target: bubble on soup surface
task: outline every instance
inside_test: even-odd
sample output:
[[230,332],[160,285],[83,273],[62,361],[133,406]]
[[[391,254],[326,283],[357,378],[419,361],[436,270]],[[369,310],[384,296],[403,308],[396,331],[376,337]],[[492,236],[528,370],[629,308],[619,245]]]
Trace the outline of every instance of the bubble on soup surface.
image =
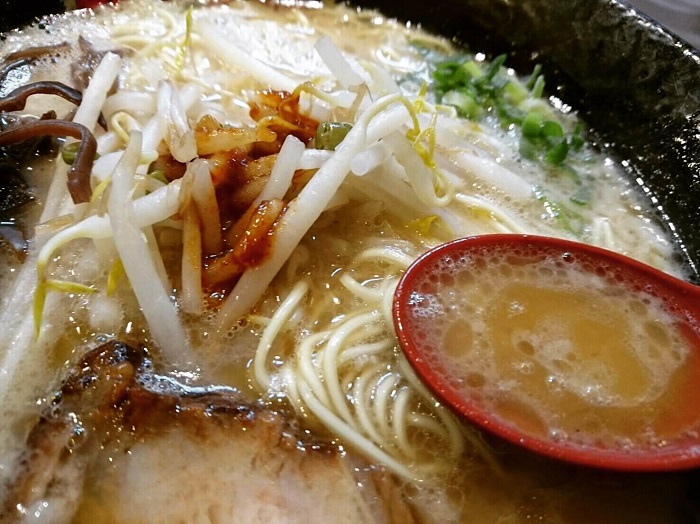
[[558,359],[553,359],[552,364],[554,369],[559,372],[567,375],[571,374],[575,372],[575,368],[568,362],[564,360]]
[[512,317],[524,314],[526,311],[526,306],[519,301],[515,300],[511,301],[508,307],[508,311],[509,317]]
[[441,302],[435,294],[431,293],[426,294],[424,293],[412,292],[408,303],[412,314],[417,317],[424,318],[429,317],[438,318],[445,312]]
[[522,361],[518,362],[516,361],[513,365],[513,369],[519,373],[523,375],[532,375],[535,370],[535,364],[529,361],[524,362]]
[[439,274],[439,281],[441,286],[444,286],[449,288],[455,286],[455,278],[453,272],[443,272]]
[[500,265],[499,266],[499,272],[500,276],[507,278],[510,278],[514,273],[513,267],[508,264],[502,264]]
[[475,372],[471,372],[466,374],[465,379],[464,379],[467,385],[473,388],[482,388],[486,383],[486,378],[483,374]]
[[669,345],[671,342],[669,335],[668,329],[664,325],[660,325],[657,320],[648,320],[643,323],[645,333],[651,340],[659,344],[664,345]]
[[520,340],[516,342],[515,346],[517,350],[526,355],[531,356],[535,355],[535,348],[532,343],[528,340]]
[[646,313],[647,309],[645,305],[641,301],[637,299],[631,299],[628,303],[631,313],[638,315],[642,315]]
[[117,332],[122,322],[123,313],[119,301],[114,298],[102,295],[91,297],[88,309],[88,319],[90,327],[96,331],[101,332]]
[[556,442],[564,442],[568,440],[569,436],[567,432],[561,429],[552,429],[549,431],[549,435],[552,440]]
[[459,358],[473,350],[474,335],[471,323],[464,319],[459,318],[454,322],[449,324],[445,331],[442,341],[442,346],[445,350],[445,354],[451,357]]

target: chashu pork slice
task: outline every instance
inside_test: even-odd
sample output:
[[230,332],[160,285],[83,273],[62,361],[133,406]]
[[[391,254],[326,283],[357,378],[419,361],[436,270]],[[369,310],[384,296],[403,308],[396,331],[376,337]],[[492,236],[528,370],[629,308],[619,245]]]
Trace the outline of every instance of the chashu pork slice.
[[367,472],[330,445],[314,441],[281,414],[244,402],[236,392],[227,388],[191,388],[153,372],[145,351],[112,341],[88,353],[55,396],[49,409],[30,432],[24,457],[0,507],[0,522],[151,523],[330,523],[412,522],[413,516],[388,477],[380,472]]

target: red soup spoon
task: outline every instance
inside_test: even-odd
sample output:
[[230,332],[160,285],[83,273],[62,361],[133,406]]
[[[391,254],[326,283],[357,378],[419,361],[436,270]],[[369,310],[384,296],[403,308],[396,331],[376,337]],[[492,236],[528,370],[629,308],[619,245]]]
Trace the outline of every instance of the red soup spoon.
[[403,276],[396,291],[393,307],[395,327],[402,349],[418,375],[446,406],[481,428],[539,454],[574,463],[608,469],[635,471],[667,471],[700,467],[700,288],[619,254],[570,241],[526,235],[486,235],[457,240],[435,248],[418,259]]

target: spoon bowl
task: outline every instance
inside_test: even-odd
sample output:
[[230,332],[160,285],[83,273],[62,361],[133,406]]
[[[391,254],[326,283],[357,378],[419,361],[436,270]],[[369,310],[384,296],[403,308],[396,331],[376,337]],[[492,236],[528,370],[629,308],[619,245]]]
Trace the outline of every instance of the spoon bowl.
[[470,237],[443,244],[423,255],[408,269],[397,286],[393,306],[394,322],[400,345],[415,371],[441,402],[472,423],[512,443],[542,455],[573,463],[607,469],[631,471],[664,471],[690,469],[700,465],[700,288],[622,255],[588,245],[546,237],[507,234]]

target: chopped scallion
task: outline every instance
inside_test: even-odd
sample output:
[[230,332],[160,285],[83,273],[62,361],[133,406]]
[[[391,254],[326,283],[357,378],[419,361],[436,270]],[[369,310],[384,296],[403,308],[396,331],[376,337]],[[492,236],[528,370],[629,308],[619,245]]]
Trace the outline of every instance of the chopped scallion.
[[508,98],[513,105],[518,105],[524,101],[530,94],[528,90],[518,81],[510,80],[504,87],[504,93]]
[[[543,162],[549,165],[547,171],[553,176],[566,175],[581,189],[570,200],[579,205],[587,204],[591,193],[584,188],[584,179],[566,160],[575,152],[579,161],[585,158],[585,151],[579,152],[583,147],[584,143],[581,125],[577,125],[572,132],[566,131],[564,118],[558,118],[557,114],[542,101],[545,87],[545,81],[539,65],[535,66],[532,73],[525,81],[521,81],[509,74],[505,67],[506,55],[499,55],[489,63],[482,63],[470,57],[456,56],[437,64],[432,76],[434,81],[433,88],[439,103],[455,107],[460,116],[477,121],[490,116],[496,116],[503,129],[516,132],[520,130],[519,151],[522,157],[537,162]],[[575,222],[575,217],[562,211],[563,219]],[[565,208],[557,203],[556,208]]]
[[61,152],[62,160],[68,165],[72,165],[75,160],[80,144],[80,142],[72,142],[63,146]]
[[540,78],[542,68],[541,64],[536,64],[526,84],[526,88],[532,91],[538,78]]
[[544,118],[541,114],[537,112],[532,111],[527,114],[523,120],[522,125],[522,131],[524,136],[532,138],[539,137],[542,132],[543,122]]
[[545,82],[544,77],[541,75],[537,77],[532,89],[532,98],[541,98],[544,92]]
[[453,90],[444,94],[442,98],[442,103],[456,108],[460,116],[473,119],[479,116],[480,107],[473,97],[461,91]]
[[549,142],[553,144],[557,144],[564,136],[564,132],[562,126],[558,123],[551,120],[547,120],[542,123],[541,130],[541,136]]
[[558,143],[547,152],[545,156],[546,161],[552,164],[558,165],[562,163],[566,158],[568,153],[568,144],[566,140],[562,140]]
[[169,182],[166,177],[164,171],[160,170],[156,170],[149,173],[149,176],[165,184],[168,184]]
[[474,61],[471,60],[466,62],[461,66],[464,71],[470,78],[477,79],[483,77],[483,72],[480,65]]
[[[72,165],[74,162],[79,148],[81,143],[76,141],[71,143],[65,144],[61,150],[61,156],[63,161],[68,165]],[[99,154],[95,153],[95,160],[99,158]]]
[[318,127],[316,137],[316,148],[326,150],[335,150],[337,146],[341,143],[352,128],[352,125],[348,123],[334,122],[322,122]]
[[584,141],[581,135],[582,131],[581,124],[577,124],[574,129],[570,138],[569,143],[572,149],[577,151],[581,149],[584,143]]
[[534,141],[529,139],[525,136],[522,136],[519,145],[519,151],[522,157],[531,160],[536,160],[537,156],[538,149]]

